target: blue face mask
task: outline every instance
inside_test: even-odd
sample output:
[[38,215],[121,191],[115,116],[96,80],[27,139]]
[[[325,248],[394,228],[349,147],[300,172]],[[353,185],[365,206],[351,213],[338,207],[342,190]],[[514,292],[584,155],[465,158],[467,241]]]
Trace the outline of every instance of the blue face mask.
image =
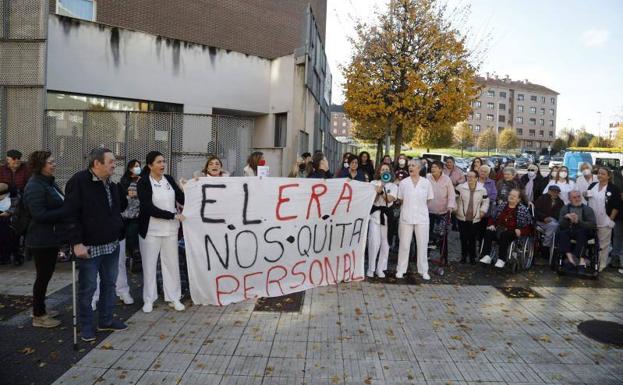
[[140,166],[135,166],[137,167],[132,168],[132,173],[137,176],[140,175],[140,174],[142,170]]

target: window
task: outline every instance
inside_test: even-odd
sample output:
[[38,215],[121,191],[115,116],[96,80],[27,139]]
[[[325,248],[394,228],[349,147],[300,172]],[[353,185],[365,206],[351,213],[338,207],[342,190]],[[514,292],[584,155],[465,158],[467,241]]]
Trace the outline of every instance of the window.
[[505,115],[499,115],[498,117],[498,121],[501,122],[505,122]]
[[506,98],[507,96],[505,91],[500,91],[499,93],[499,97],[502,98]]
[[274,143],[274,147],[286,147],[287,123],[287,113],[279,113],[275,115],[275,130]]
[[333,134],[337,134],[338,130],[337,132],[337,129],[333,129]]
[[603,166],[611,170],[617,170],[620,168],[620,164],[619,159],[603,158],[598,158],[595,160],[595,164],[599,166]]
[[544,119],[540,119],[539,122],[540,125],[543,126],[544,126],[545,122]]
[[346,127],[346,121],[342,121],[342,127]]
[[529,147],[533,147],[533,145],[532,141],[526,141],[526,146]]
[[489,121],[493,121],[494,119],[494,115],[492,114],[487,114],[486,116],[486,120]]
[[516,130],[518,135],[523,135],[523,129],[521,128],[517,128]]
[[517,96],[517,100],[519,101],[523,101],[524,99],[524,94],[518,94]]
[[537,97],[536,95],[532,95],[530,98],[531,101],[535,101],[535,102],[537,101]]
[[480,132],[481,127],[480,125],[476,125],[475,128],[475,132]]
[[539,136],[543,137],[544,135],[544,130],[540,130],[539,132]]
[[530,120],[529,120],[531,125],[536,125],[536,119],[534,118],[530,118]]
[[487,95],[489,97],[495,97],[495,91],[493,90],[488,90]]
[[474,108],[480,108],[481,106],[481,101],[474,101],[473,106],[474,104]]
[[546,101],[546,100],[545,96],[541,96],[540,99],[541,99],[541,103],[545,103]]
[[336,120],[333,121],[333,126],[337,126],[338,124]]
[[540,113],[541,115],[545,115],[545,108],[540,108]]
[[549,113],[550,115],[554,115],[554,109],[549,109]]
[[529,136],[534,137],[536,135],[536,131],[532,129],[530,130],[529,131]]
[[537,148],[541,148],[541,142],[537,142],[536,145]]
[[65,16],[86,20],[92,21],[96,20],[96,0],[57,0],[56,5],[56,13],[60,15]]
[[476,120],[481,120],[481,113],[476,113]]
[[523,124],[523,117],[516,117],[515,121],[517,122],[515,123]]
[[499,110],[503,111],[504,110],[506,109],[506,105],[504,103],[500,103],[499,106]]
[[550,127],[554,127],[554,121],[553,120],[549,120],[549,125]]
[[524,111],[524,107],[523,105],[519,105],[518,108],[518,112],[519,112],[523,113]]
[[468,125],[468,128],[471,130],[473,130],[473,125],[469,124],[471,125]]
[[495,104],[491,102],[490,102],[488,103],[487,104],[487,108],[493,110],[495,108]]
[[474,116],[473,113],[469,113],[468,119],[471,120],[473,120]]
[[553,137],[554,136],[554,132],[553,131],[549,131],[549,137]]
[[553,104],[555,104],[555,97],[551,97],[550,99],[550,103]]
[[536,107],[530,107],[530,113],[535,114],[536,114]]
[[344,128],[342,131],[342,134],[346,134],[346,130]]

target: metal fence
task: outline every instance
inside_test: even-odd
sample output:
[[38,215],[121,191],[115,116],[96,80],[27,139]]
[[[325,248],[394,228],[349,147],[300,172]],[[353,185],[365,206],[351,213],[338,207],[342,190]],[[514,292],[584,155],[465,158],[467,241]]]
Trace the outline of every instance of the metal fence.
[[223,116],[174,113],[63,110],[47,110],[44,128],[45,146],[53,152],[57,162],[56,174],[59,185],[63,186],[74,173],[87,167],[87,156],[91,149],[101,146],[109,148],[114,154],[117,160],[116,179],[121,177],[129,160],[137,159],[143,163],[148,152],[155,150],[162,152],[168,163],[168,172],[176,178],[184,177],[189,178],[202,169],[209,154],[216,154],[223,162],[224,168],[233,175],[241,175],[251,148],[251,137],[254,121],[250,118]]

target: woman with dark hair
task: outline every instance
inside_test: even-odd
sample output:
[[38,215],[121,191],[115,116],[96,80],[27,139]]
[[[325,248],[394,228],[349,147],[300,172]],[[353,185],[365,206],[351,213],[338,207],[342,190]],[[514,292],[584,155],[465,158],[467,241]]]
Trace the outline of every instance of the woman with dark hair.
[[143,176],[138,183],[138,194],[140,201],[139,228],[139,242],[143,264],[143,299],[144,303],[143,311],[149,314],[153,309],[153,303],[158,299],[156,278],[158,259],[160,258],[163,282],[164,300],[178,311],[183,311],[186,307],[180,302],[181,296],[181,282],[179,268],[178,241],[178,233],[180,222],[184,220],[184,216],[178,212],[177,205],[184,205],[184,194],[171,176],[164,173],[166,167],[165,158],[160,152],[152,151],[147,156]]
[[395,172],[395,179],[397,179],[397,183],[398,183],[403,179],[409,176],[409,171],[407,163],[408,161],[407,156],[404,154],[400,154],[397,159],[394,174]]
[[516,174],[516,170],[512,167],[505,167],[502,172],[502,179],[498,180],[496,185],[497,189],[497,203],[499,204],[507,201],[510,191],[514,189],[520,189],[519,183],[515,179]]
[[387,164],[391,166],[392,166],[392,159],[390,155],[385,155],[382,160],[382,164]]
[[56,184],[54,178],[56,163],[50,151],[34,151],[29,158],[29,164],[32,175],[25,188],[24,199],[25,206],[28,210],[31,217],[26,234],[26,247],[30,249],[35,263],[36,271],[36,277],[33,287],[33,326],[48,328],[59,326],[60,321],[53,318],[59,312],[46,310],[45,299],[48,284],[54,272],[59,249],[62,243],[63,232],[60,226],[65,216],[64,205],[64,194]]
[[596,220],[599,249],[599,272],[607,267],[608,258],[612,235],[612,231],[615,226],[615,221],[619,219],[623,210],[623,203],[621,199],[621,192],[611,180],[610,170],[600,165],[597,169],[597,175],[598,181],[591,184],[585,194],[588,205],[594,212]]
[[560,189],[560,197],[565,204],[569,204],[569,197],[568,193],[573,190],[576,190],[575,182],[569,179],[568,174],[568,168],[565,166],[561,166],[553,179],[550,180],[543,190],[543,194],[547,193],[550,185],[557,185]]
[[222,161],[216,155],[212,155],[208,157],[208,158],[201,173],[203,176],[212,177],[229,177],[229,174],[225,171],[223,169]]
[[327,159],[322,152],[316,152],[312,157],[312,172],[306,178],[321,179],[329,179],[334,177],[329,170],[329,164]]
[[519,183],[527,202],[535,202],[543,193],[543,189],[547,183],[546,179],[541,175],[538,165],[532,164],[527,167],[527,173],[523,175],[520,179]]
[[484,163],[480,157],[475,157],[472,161],[472,162],[470,166],[469,171],[474,171],[478,176],[480,168]]
[[358,157],[359,169],[364,172],[366,176],[368,181],[373,180],[375,173],[374,165],[372,160],[370,158],[370,154],[366,151],[361,151]]
[[335,177],[337,178],[341,178],[346,177],[349,167],[349,159],[353,154],[349,152],[347,152],[343,154],[341,167],[337,170],[336,169]]
[[354,180],[365,182],[369,181],[367,176],[359,167],[358,163],[358,159],[355,155],[351,155],[348,159],[349,168],[346,174],[340,177],[345,177],[349,179]]
[[257,168],[260,162],[260,161],[264,159],[263,153],[258,151],[259,152],[253,152],[249,157],[247,161],[247,165],[244,167],[243,172],[243,176],[257,176]]

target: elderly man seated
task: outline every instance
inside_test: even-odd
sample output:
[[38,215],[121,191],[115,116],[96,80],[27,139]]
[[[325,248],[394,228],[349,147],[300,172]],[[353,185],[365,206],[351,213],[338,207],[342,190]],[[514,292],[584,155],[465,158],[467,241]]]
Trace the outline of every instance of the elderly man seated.
[[556,185],[550,185],[548,189],[548,193],[540,196],[534,203],[535,209],[535,216],[537,220],[537,224],[544,230],[545,236],[544,234],[543,246],[549,248],[552,244],[552,239],[558,228],[558,219],[560,215],[560,211],[564,206],[564,202],[560,197],[561,189]]
[[[565,206],[560,210],[559,225],[559,251],[566,257],[568,262],[574,266],[578,266],[578,258],[580,268],[586,268],[586,259],[582,256],[582,251],[596,228],[596,219],[593,209],[582,203],[582,197],[580,191],[569,191],[569,197],[570,203]],[[572,238],[576,241],[574,246],[571,242]]]

